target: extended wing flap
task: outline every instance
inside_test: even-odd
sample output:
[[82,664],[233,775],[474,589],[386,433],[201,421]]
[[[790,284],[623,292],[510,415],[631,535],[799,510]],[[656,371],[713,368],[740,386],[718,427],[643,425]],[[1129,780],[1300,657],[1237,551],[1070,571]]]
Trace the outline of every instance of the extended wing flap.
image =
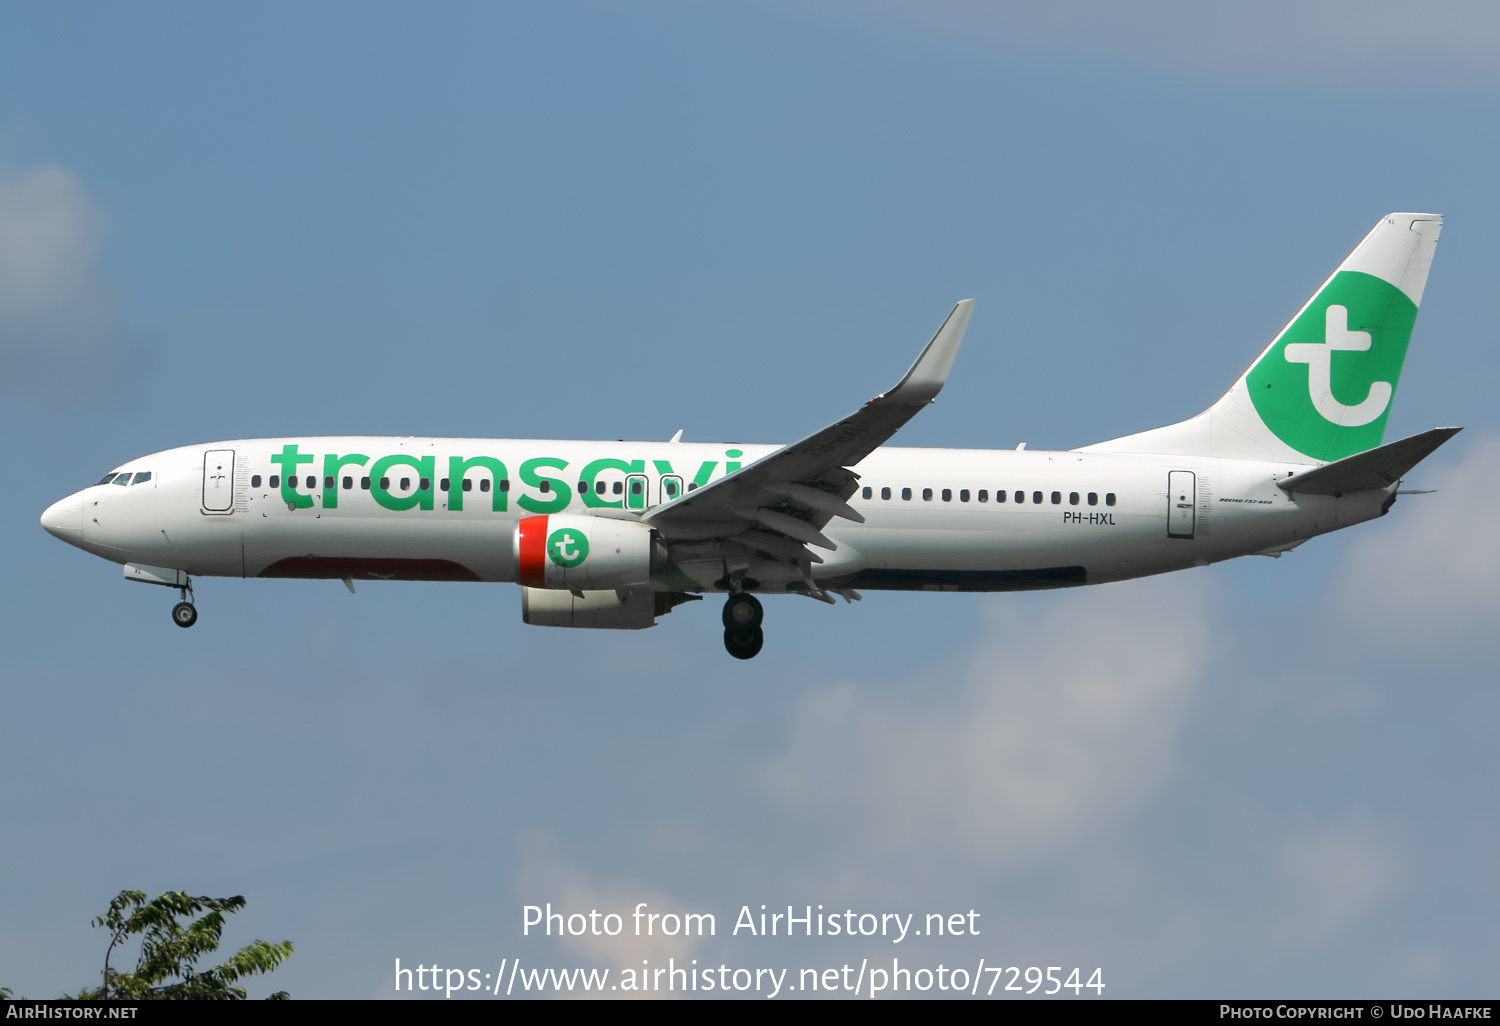
[[1338,496],[1363,491],[1388,488],[1393,485],[1425,458],[1462,429],[1457,427],[1437,428],[1384,445],[1305,472],[1299,473],[1278,482],[1278,486],[1289,493]]

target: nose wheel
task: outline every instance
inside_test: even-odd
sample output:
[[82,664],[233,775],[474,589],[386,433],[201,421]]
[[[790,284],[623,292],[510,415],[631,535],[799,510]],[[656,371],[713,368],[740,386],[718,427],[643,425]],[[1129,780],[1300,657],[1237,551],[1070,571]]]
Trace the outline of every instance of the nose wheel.
[[761,626],[763,619],[763,606],[752,594],[742,592],[730,596],[725,605],[722,617],[725,629],[724,644],[730,655],[738,659],[747,660],[757,655],[763,646],[764,636]]
[[171,614],[173,622],[179,627],[186,628],[192,627],[198,619],[196,608],[190,598],[192,594],[192,586],[189,578],[188,583],[180,589],[181,601],[173,607]]

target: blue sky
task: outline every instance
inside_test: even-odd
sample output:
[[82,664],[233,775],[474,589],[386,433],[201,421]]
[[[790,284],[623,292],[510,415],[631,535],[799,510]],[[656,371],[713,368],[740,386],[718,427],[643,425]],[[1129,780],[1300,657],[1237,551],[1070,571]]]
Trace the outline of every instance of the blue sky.
[[[799,968],[901,954],[875,942],[725,937],[741,904],[984,913],[982,937],[931,941],[913,960],[1102,967],[1110,996],[1493,996],[1497,863],[1495,635],[1500,549],[1487,525],[1500,479],[1493,319],[1479,308],[1497,274],[1495,15],[1479,5],[1266,4],[1252,14],[1155,1],[1120,25],[1107,4],[997,5],[952,1],[926,4],[10,5],[0,17],[0,422],[21,456],[0,532],[13,576],[2,623],[9,663],[0,738],[0,985],[43,997],[95,981],[105,942],[87,923],[123,887],[248,897],[225,942],[292,938],[298,953],[265,984],[303,998],[391,996],[393,960],[488,970],[506,956],[561,966],[678,958]],[[682,608],[645,633],[526,629],[511,586],[263,581],[201,580],[197,628],[172,628],[165,594],[123,586],[117,569],[45,536],[40,510],[128,458],[178,445],[240,437],[335,433],[791,441],[892,383],[957,298],[978,300],[964,348],[942,400],[901,432],[904,445],[1066,448],[1182,419],[1214,400],[1382,213],[1435,210],[1448,216],[1388,436],[1456,423],[1467,430],[1423,466],[1389,517],[1288,554],[1081,592],[1008,596],[871,595],[857,607],[770,603],[765,652],[745,665],[724,657],[712,603]],[[721,936],[693,944],[521,938],[522,904],[628,909],[637,903],[718,914]]]

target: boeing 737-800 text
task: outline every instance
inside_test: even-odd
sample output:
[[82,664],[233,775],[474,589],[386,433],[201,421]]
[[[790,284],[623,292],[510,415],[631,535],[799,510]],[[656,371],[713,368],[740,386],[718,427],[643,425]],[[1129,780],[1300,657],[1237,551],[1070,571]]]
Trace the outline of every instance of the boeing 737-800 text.
[[1384,430],[1441,225],[1439,214],[1394,213],[1383,218],[1220,400],[1191,420],[1066,452],[895,448],[884,444],[940,392],[957,353],[973,303],[960,301],[899,384],[834,424],[788,446],[385,437],[302,437],[226,441],[168,450],[134,460],[46,509],[41,524],[54,536],[123,566],[126,579],[181,589],[173,621],[193,626],[192,576],[279,577],[355,579],[517,582],[527,624],[580,628],[645,628],[684,601],[721,591],[725,646],[734,657],[751,659],[763,645],[761,595],[792,593],[831,603],[857,600],[860,590],[1002,591],[1061,587],[1124,580],[1252,554],[1278,555],[1315,536],[1381,516],[1392,507],[1401,477],[1459,429],[1443,427],[1383,445]]

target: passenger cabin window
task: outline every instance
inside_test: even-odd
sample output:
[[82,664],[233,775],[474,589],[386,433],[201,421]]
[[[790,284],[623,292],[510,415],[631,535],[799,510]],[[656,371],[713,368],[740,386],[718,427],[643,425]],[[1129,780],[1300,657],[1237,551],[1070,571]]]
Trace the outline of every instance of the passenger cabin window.
[[538,489],[543,493],[549,493],[551,490],[550,480],[545,479],[540,482]]
[[888,487],[882,487],[881,492],[881,500],[890,500],[892,495],[891,489]]
[[1076,492],[1069,492],[1069,505],[1078,505],[1080,501],[1080,495]]
[[1116,493],[1106,493],[1105,500],[1106,506],[1112,507],[1116,505]]
[[[977,495],[977,499],[980,503],[984,503],[988,501],[988,490],[984,489],[979,489]],[[997,492],[997,501],[1003,501],[1003,492]]]
[[578,483],[578,492],[581,494],[587,494],[589,491],[589,486],[587,480],[580,480]]
[[944,489],[942,489],[941,496],[942,501],[947,502],[952,502],[952,490],[947,488]]
[[631,496],[640,496],[642,493],[642,483],[638,480],[631,480]]
[[966,502],[970,501],[970,492],[967,488],[959,491],[959,497],[961,502]]
[[[371,487],[371,478],[367,476],[362,476],[360,483],[361,490],[369,490]],[[274,477],[272,483],[274,487]]]
[[424,477],[419,479],[419,490],[424,491],[429,491],[431,487],[431,480]]
[[1056,491],[1051,492],[1051,504],[1060,504],[1062,500],[1061,492]]
[[381,489],[385,490],[389,490],[390,485],[390,481],[389,477],[382,477],[379,482]]
[[[470,479],[465,478],[462,482],[461,486],[461,490],[465,492],[472,491],[473,483]],[[489,482],[487,478],[482,480],[482,483],[485,487],[487,491]]]
[[618,481],[613,482],[612,489],[612,493],[616,495],[621,495],[623,492],[623,482],[616,480]]
[[261,475],[252,475],[251,482],[252,488],[261,488],[262,479]]
[[439,487],[440,491],[447,492],[450,488],[450,479],[445,477],[439,480]]
[[867,486],[862,489],[862,497],[867,500],[872,499],[873,497],[873,488]]
[[669,497],[676,497],[678,485],[676,481],[670,480],[664,481],[664,490]]
[[923,501],[931,501],[933,497],[933,490],[930,488],[924,488],[922,494]]
[[691,491],[695,490],[700,486],[695,482],[690,482],[687,487],[687,491]]
[[270,488],[278,488],[280,485],[280,479],[279,475],[270,475],[268,482]]
[[316,478],[310,475],[306,477],[306,488],[310,490],[316,488]]
[[1094,492],[1090,492],[1087,496],[1087,503],[1091,506],[1096,506],[1098,503],[1098,493]]
[[400,489],[404,491],[410,489],[410,481],[411,479],[403,477],[400,481]]
[[904,487],[901,492],[901,496],[904,501],[909,501],[912,497],[912,490],[908,487]]
[[[508,478],[502,478],[499,482],[498,487],[501,492],[509,492],[510,488],[510,482]],[[489,491],[488,482],[488,478],[483,482],[481,491]]]
[[[1025,501],[1025,493],[1022,491],[1016,491],[1014,494],[1014,501],[1019,504],[1023,504]],[[1040,492],[1036,501],[1040,502]]]
[[345,490],[352,490],[353,486],[353,480],[352,476],[344,476],[342,480],[342,488]]
[[335,478],[332,476],[325,476],[324,483],[324,489],[332,489],[335,485]]
[[[482,478],[480,482],[480,488],[481,492],[489,492],[491,484],[489,478]],[[502,479],[501,484],[501,491],[508,491],[508,479]],[[466,479],[464,483],[465,490],[469,490],[471,482]]]

